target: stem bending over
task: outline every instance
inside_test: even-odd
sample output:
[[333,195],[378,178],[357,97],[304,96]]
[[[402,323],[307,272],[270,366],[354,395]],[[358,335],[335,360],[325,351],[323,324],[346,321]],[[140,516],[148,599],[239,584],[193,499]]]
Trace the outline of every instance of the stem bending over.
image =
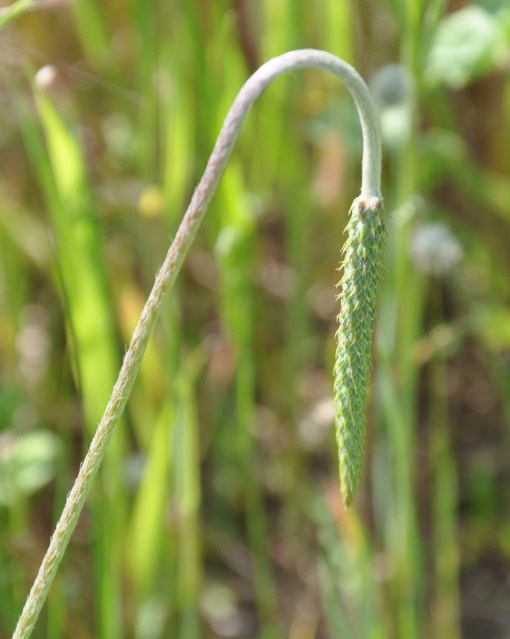
[[[114,429],[121,416],[130,395],[148,342],[159,315],[164,298],[174,282],[225,168],[233,146],[239,134],[244,119],[253,103],[273,79],[288,71],[313,67],[322,69],[338,77],[347,87],[355,102],[361,122],[363,139],[362,182],[359,203],[367,203],[360,208],[380,209],[381,140],[378,119],[367,87],[361,77],[351,66],[329,53],[310,49],[286,53],[267,62],[250,77],[240,91],[228,114],[204,172],[156,279],[136,327],[110,398],[75,482],[69,494],[34,583],[28,597],[12,639],[26,639],[31,633],[100,465]],[[347,503],[352,495],[352,489],[347,492],[341,486]],[[361,398],[366,391],[366,383],[365,389],[354,393]]]

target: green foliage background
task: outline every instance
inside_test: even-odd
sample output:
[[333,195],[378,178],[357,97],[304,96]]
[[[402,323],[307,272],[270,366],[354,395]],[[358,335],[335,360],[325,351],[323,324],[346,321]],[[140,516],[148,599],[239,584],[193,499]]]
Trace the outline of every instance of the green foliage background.
[[321,47],[352,62],[371,83],[380,107],[385,147],[384,186],[387,240],[368,419],[368,450],[362,487],[351,509],[345,510],[338,492],[332,381],[338,266],[350,204],[358,190],[361,139],[354,108],[344,89],[321,72],[296,73],[268,89],[250,114],[221,186],[151,342],[127,414],[116,435],[35,632],[34,638],[135,639],[220,637],[383,639],[507,637],[510,632],[508,572],[510,567],[510,304],[510,8],[504,0],[470,2],[438,0],[219,0],[79,2],[17,2],[12,15],[0,13],[0,597],[0,637],[9,638],[89,439],[100,417],[144,299],[203,168],[230,103],[245,79],[262,62],[291,48]]

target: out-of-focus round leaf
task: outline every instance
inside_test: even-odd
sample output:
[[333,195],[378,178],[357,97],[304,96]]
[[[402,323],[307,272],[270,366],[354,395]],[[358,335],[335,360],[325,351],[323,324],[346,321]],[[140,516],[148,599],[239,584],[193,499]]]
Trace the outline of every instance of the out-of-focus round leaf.
[[438,29],[427,58],[425,76],[431,85],[442,84],[458,89],[464,87],[471,81],[492,71],[497,65],[508,45],[505,41],[503,11],[491,11],[479,6],[470,5],[453,13],[444,19]]
[[37,430],[23,435],[15,435],[11,433],[4,433],[0,441],[0,504],[8,505],[13,503],[19,495],[30,495],[49,482],[55,475],[57,459],[60,451],[60,441],[51,431]]

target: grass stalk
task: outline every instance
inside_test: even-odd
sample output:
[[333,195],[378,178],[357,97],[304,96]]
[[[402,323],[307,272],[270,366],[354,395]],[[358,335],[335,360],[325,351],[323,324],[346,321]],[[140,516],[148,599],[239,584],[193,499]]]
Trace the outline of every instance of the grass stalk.
[[86,499],[112,436],[130,395],[147,345],[159,315],[166,294],[172,286],[204,216],[208,204],[224,171],[235,141],[239,134],[241,126],[252,104],[272,80],[285,72],[302,68],[320,68],[338,77],[348,88],[356,104],[361,121],[364,143],[362,171],[361,199],[371,200],[380,198],[381,147],[378,121],[368,89],[362,79],[352,67],[329,53],[312,50],[301,50],[287,53],[266,63],[249,79],[241,90],[228,114],[203,176],[194,193],[190,204],[156,279],[142,312],[106,408],[67,500],[14,633],[13,639],[26,639],[30,636]]

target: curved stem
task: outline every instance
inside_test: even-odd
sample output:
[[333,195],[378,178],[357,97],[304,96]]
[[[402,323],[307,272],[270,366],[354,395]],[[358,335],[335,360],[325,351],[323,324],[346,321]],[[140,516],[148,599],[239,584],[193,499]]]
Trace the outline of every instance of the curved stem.
[[346,84],[355,102],[362,126],[363,146],[361,200],[369,201],[380,200],[381,145],[378,119],[367,86],[354,68],[331,54],[310,49],[286,53],[267,62],[250,77],[240,91],[227,116],[204,173],[194,193],[188,208],[156,279],[138,322],[107,406],[65,505],[13,635],[13,639],[27,639],[31,633],[100,465],[112,434],[129,398],[148,342],[159,315],[163,300],[175,280],[223,172],[246,115],[253,103],[273,79],[288,71],[311,67],[320,68],[333,74]]

